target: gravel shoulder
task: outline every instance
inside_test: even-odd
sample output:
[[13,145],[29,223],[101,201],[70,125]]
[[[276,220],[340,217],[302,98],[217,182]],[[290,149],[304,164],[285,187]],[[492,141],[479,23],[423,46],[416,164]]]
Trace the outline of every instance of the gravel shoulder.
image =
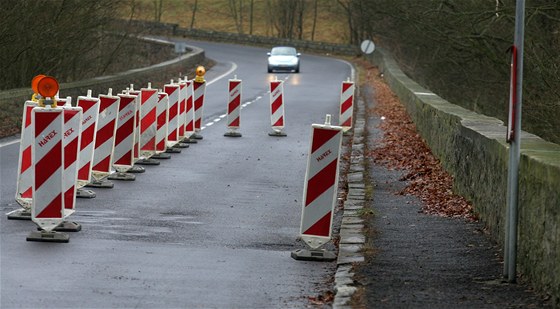
[[[414,196],[396,195],[407,184],[399,180],[407,171],[390,170],[369,160],[368,177],[369,184],[372,188],[372,195],[366,206],[370,209],[366,222],[366,235],[365,262],[357,265],[355,280],[362,287],[357,295],[358,300],[353,307],[381,308],[552,308],[550,304],[523,282],[516,284],[509,284],[504,282],[501,275],[502,269],[500,245],[493,242],[485,232],[483,224],[462,219],[428,215],[421,212],[422,206],[421,201]],[[380,116],[369,113],[367,123],[369,149],[375,148],[384,134],[379,128]],[[369,108],[376,104],[371,93],[375,90],[367,86],[363,90]]]

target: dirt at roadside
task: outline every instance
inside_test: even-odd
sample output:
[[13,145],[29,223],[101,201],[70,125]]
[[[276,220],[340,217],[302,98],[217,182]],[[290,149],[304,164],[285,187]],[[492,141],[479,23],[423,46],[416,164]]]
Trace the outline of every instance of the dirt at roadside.
[[[439,215],[427,214],[424,196],[397,194],[403,192],[408,183],[404,180],[409,171],[396,169],[370,158],[369,163],[369,180],[372,190],[371,199],[368,203],[372,213],[367,218],[367,226],[366,262],[356,266],[356,277],[363,288],[357,293],[354,307],[373,308],[553,308],[546,298],[536,293],[527,285],[522,282],[517,284],[504,283],[501,276],[502,270],[500,245],[493,242],[485,232],[483,225],[475,220],[467,211],[466,216],[446,217]],[[368,115],[368,149],[382,146],[384,133],[380,128],[381,116],[370,111]],[[376,102],[373,95],[375,90],[369,85],[362,89],[369,108],[384,102]]]

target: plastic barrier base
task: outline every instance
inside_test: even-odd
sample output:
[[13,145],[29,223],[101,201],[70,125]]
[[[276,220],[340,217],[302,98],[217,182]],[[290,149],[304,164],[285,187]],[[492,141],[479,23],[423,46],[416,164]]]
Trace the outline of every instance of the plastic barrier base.
[[7,213],[7,219],[12,220],[31,220],[31,213],[29,209],[18,209]]
[[136,178],[136,176],[132,174],[124,172],[117,172],[108,176],[107,179],[112,180],[113,180],[134,181]]
[[239,132],[233,131],[229,131],[224,134],[224,136],[229,137],[242,137],[242,134]]
[[[168,153],[180,153],[182,152],[181,147],[177,147],[173,146],[174,147],[168,147],[165,152]],[[183,148],[187,148],[189,146],[185,144],[185,145],[188,146]]]
[[203,136],[198,133],[193,133],[190,137],[189,139],[202,140],[203,138]]
[[157,159],[161,159],[159,160],[164,159],[164,160],[166,159],[170,159],[171,157],[171,155],[167,153],[159,153],[154,155],[150,158]]
[[273,131],[267,134],[270,136],[283,137],[284,137],[288,135],[282,131],[277,130],[273,130]]
[[144,158],[146,159],[140,159],[134,164],[145,165],[160,165],[160,162],[154,159],[148,158]]
[[[79,223],[67,221],[63,221],[60,225],[54,228],[53,231],[62,232],[77,232],[81,231],[82,227]],[[39,227],[36,229],[39,231],[44,231]]]
[[86,187],[101,188],[113,188],[114,186],[115,185],[111,182],[107,180],[95,180],[85,185]]
[[305,249],[299,249],[291,252],[291,257],[296,260],[313,261],[333,261],[336,259],[336,255],[332,252],[328,251],[324,249],[311,249],[313,250]]
[[27,237],[26,240],[28,241],[47,242],[68,243],[69,241],[69,235],[65,233],[59,232],[36,231],[32,231]]
[[145,172],[145,168],[140,166],[133,166],[126,172],[131,173],[143,173]]
[[94,198],[96,197],[96,193],[94,191],[80,188],[76,190],[76,197],[79,198]]
[[181,142],[180,142],[173,146],[173,148],[187,148],[190,146],[186,143],[189,143],[188,139],[186,139]]

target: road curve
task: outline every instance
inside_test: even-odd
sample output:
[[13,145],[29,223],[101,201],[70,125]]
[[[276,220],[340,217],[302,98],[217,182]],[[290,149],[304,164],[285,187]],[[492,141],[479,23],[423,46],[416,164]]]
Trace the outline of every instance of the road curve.
[[[167,160],[162,160],[160,166],[150,167],[133,182],[115,182],[114,189],[95,189],[97,198],[77,200],[77,212],[70,218],[84,226],[82,232],[72,233],[68,244],[26,242],[25,238],[36,226],[30,221],[8,221],[5,215],[0,216],[0,261],[0,308],[270,308],[305,307],[309,298],[332,288],[330,281],[335,270],[334,263],[300,262],[290,258],[290,251],[304,247],[296,239],[299,232],[301,202],[311,123],[324,123],[325,114],[331,114],[336,125],[341,82],[354,73],[347,63],[331,58],[302,54],[301,74],[266,74],[266,49],[226,44],[186,41],[206,50],[207,57],[214,59],[217,64],[206,74],[207,86],[202,135],[205,139]],[[19,144],[7,139],[0,141],[0,212],[5,213],[18,208],[14,198]],[[286,137],[270,137],[268,81],[276,76],[285,81]],[[240,139],[223,137],[226,130],[227,80],[235,76],[243,81]]]

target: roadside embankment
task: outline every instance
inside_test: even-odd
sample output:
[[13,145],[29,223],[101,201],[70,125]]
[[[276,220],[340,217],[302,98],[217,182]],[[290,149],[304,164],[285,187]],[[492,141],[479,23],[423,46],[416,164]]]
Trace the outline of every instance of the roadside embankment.
[[[148,82],[152,82],[152,87],[155,88],[163,87],[163,82],[171,78],[177,78],[187,75],[192,78],[197,65],[207,65],[208,61],[206,60],[204,50],[193,46],[188,46],[186,53],[179,55],[175,58],[148,67],[133,69],[112,75],[103,76],[74,82],[60,84],[60,97],[72,96],[74,101],[79,96],[85,96],[88,90],[92,90],[94,97],[102,93],[106,93],[109,88],[113,88],[113,93],[117,93],[133,84],[135,88],[147,87]],[[0,91],[0,121],[0,137],[8,136],[16,133],[21,125],[21,112],[24,102],[30,99],[33,93],[30,86],[27,88],[13,89],[4,91]],[[152,40],[151,44],[156,44],[165,45],[169,48],[173,49],[175,44],[158,40]]]
[[[445,168],[454,178],[455,190],[473,203],[476,212],[489,229],[495,240],[503,244],[506,207],[508,158],[509,146],[506,142],[506,128],[500,120],[475,113],[448,102],[410,79],[402,72],[394,59],[382,50],[377,49],[368,59],[378,66],[386,81],[405,106],[418,131]],[[549,143],[532,134],[523,132],[521,138],[521,153],[519,183],[518,269],[537,288],[551,295],[554,303],[560,304],[560,249],[560,195],[557,190],[560,186],[560,145]]]

